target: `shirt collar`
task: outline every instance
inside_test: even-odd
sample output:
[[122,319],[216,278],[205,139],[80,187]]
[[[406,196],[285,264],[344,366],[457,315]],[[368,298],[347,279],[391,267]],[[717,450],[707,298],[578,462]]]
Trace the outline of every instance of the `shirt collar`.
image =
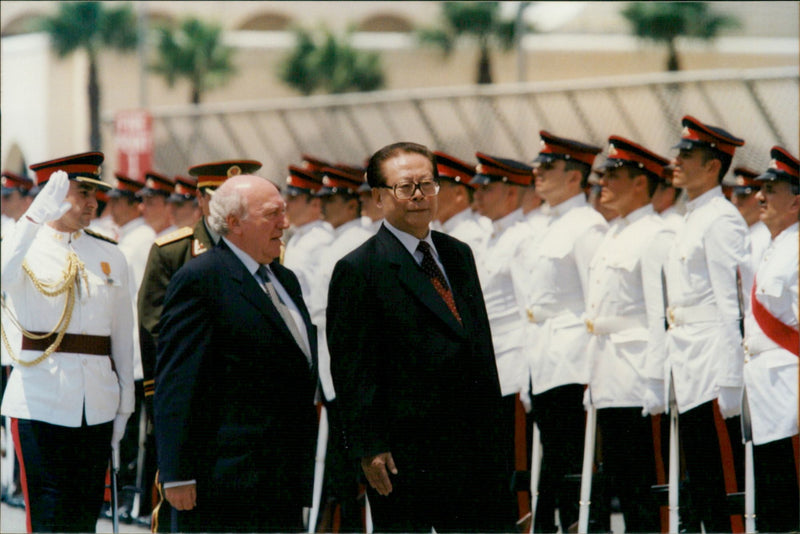
[[472,219],[472,209],[468,207],[460,212],[454,215],[446,221],[440,225],[445,233],[449,233],[453,231],[458,225],[464,222]]
[[438,253],[431,237],[431,233],[429,230],[425,237],[421,240],[412,235],[398,229],[392,225],[388,221],[384,219],[383,224],[401,243],[409,252],[413,256],[416,251],[420,241],[424,241],[428,243],[433,251],[435,256],[438,257]]
[[580,192],[567,200],[555,206],[548,206],[548,212],[551,217],[559,217],[574,208],[586,206],[588,205],[584,192]]
[[260,265],[257,261],[256,261],[248,254],[236,246],[230,241],[224,237],[221,238],[225,243],[231,250],[238,259],[243,263],[245,267],[250,273],[255,275]]
[[493,234],[496,235],[503,232],[517,223],[523,220],[524,216],[520,207],[505,216],[492,222]]
[[686,206],[686,212],[687,214],[705,205],[715,198],[720,197],[724,197],[721,186],[716,186],[692,200],[687,201]]
[[630,225],[644,217],[655,213],[654,209],[650,203],[649,203],[629,213],[626,217],[620,217],[621,222],[622,220],[626,225]]

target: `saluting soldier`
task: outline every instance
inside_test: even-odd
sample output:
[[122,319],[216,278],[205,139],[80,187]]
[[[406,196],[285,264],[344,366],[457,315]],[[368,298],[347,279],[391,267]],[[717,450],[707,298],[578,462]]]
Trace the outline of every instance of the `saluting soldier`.
[[103,500],[105,475],[111,449],[117,448],[134,405],[133,372],[133,318],[127,266],[121,251],[105,237],[86,231],[97,207],[95,193],[98,188],[109,188],[98,176],[103,156],[100,152],[89,152],[32,165],[40,186],[45,186],[18,223],[12,236],[2,242],[2,286],[17,304],[12,322],[22,333],[20,345],[8,348],[15,365],[2,401],[2,415],[10,416],[25,494],[28,532],[94,532]]
[[[720,128],[704,124],[692,116],[682,118],[683,131],[674,163],[673,185],[685,189],[688,199],[683,227],[677,233],[665,265],[669,325],[666,347],[668,363],[666,380],[671,380],[677,405],[679,434],[689,478],[688,490],[697,520],[702,522],[707,532],[730,532],[732,527],[727,505],[722,450],[733,450],[732,461],[739,469],[730,475],[742,474],[744,453],[738,417],[741,403],[744,358],[741,327],[742,314],[746,308],[752,281],[749,235],[746,223],[733,205],[724,197],[720,184],[729,168],[736,149],[744,144],[743,140]],[[718,427],[727,430],[718,434]]]
[[[587,349],[591,359],[590,402],[597,410],[597,423],[601,435],[604,487],[620,500],[627,532],[658,532],[660,528],[659,510],[651,495],[651,486],[656,483],[656,468],[651,418],[643,415],[662,413],[665,407],[663,374],[664,312],[661,284],[661,269],[674,235],[652,207],[651,198],[669,161],[638,144],[617,135],[608,139],[608,156],[602,167],[600,203],[619,215],[612,222],[590,265],[588,290],[586,296],[586,326],[591,336]],[[596,495],[592,500],[604,505]]]
[[[261,168],[261,163],[253,160],[231,160],[208,163],[194,166],[189,169],[189,174],[197,178],[198,202],[204,217],[192,227],[183,227],[158,239],[151,247],[137,300],[140,338],[144,379],[144,392],[147,405],[147,410],[152,418],[152,397],[155,385],[154,377],[156,349],[158,337],[158,323],[160,318],[167,286],[174,273],[186,262],[214,247],[221,237],[212,232],[206,221],[209,213],[208,205],[215,189],[232,176],[240,174],[249,174]],[[155,452],[151,434],[148,449]],[[164,521],[158,522],[158,517],[154,517],[153,522],[164,527]],[[142,504],[146,506],[149,499],[144,499]],[[141,509],[140,516],[146,511]]]
[[753,286],[751,305],[745,324],[747,361],[744,366],[745,398],[751,418],[755,480],[756,524],[759,532],[786,532],[800,530],[799,485],[797,470],[797,452],[792,443],[798,436],[798,361],[800,346],[798,331],[798,220],[800,214],[800,161],[783,148],[776,146],[771,149],[772,162],[768,170],[756,179],[762,184],[757,196],[761,204],[761,219],[770,230],[771,240],[758,267]]
[[565,475],[580,473],[585,417],[582,401],[585,387],[589,380],[590,365],[586,347],[589,335],[583,321],[589,265],[607,228],[605,219],[588,204],[584,193],[595,157],[602,148],[540,131],[541,149],[534,163],[535,187],[548,206],[547,226],[521,242],[512,269],[512,279],[527,318],[525,353],[530,374],[533,418],[540,430],[543,451],[537,508],[534,526],[535,531],[555,532],[554,513],[558,506],[562,528],[566,531],[578,518],[578,488],[565,481]]

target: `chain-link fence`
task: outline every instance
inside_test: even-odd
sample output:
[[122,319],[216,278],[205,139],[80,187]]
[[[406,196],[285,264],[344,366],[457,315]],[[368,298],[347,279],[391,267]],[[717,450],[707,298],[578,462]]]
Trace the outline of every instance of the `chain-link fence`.
[[[797,67],[749,70],[685,72],[572,81],[368,93],[152,109],[155,146],[154,165],[160,172],[183,174],[189,166],[208,161],[236,158],[253,158],[265,163],[261,175],[281,180],[288,164],[298,163],[302,153],[341,163],[359,164],[380,147],[399,140],[414,140],[472,162],[476,151],[527,161],[537,154],[540,130],[604,146],[609,135],[622,135],[668,157],[681,132],[680,119],[686,113],[746,139],[746,145],[738,151],[734,163],[760,170],[769,165],[769,149],[776,144],[798,154],[798,101],[800,76]],[[113,146],[113,119],[104,120],[105,141],[109,148]]]

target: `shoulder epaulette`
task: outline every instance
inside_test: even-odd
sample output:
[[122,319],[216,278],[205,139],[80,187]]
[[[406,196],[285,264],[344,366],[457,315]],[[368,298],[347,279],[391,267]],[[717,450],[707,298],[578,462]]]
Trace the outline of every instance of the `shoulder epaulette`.
[[185,226],[155,240],[155,244],[159,247],[179,240],[191,236],[193,233],[193,227]]
[[89,229],[84,229],[84,233],[92,237],[108,242],[117,246],[118,242],[117,241],[107,236]]

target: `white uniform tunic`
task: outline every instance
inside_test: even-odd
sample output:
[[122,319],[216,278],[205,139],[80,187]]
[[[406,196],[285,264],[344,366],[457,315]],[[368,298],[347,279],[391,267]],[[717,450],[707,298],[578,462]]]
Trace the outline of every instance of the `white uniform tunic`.
[[[68,427],[80,427],[84,413],[88,425],[95,425],[113,420],[116,414],[132,414],[134,402],[132,342],[133,320],[126,262],[121,252],[112,244],[80,232],[60,233],[46,225],[38,225],[25,220],[19,223],[13,238],[2,243],[2,288],[13,298],[17,318],[25,329],[35,332],[50,332],[57,323],[64,309],[65,295],[50,298],[40,293],[22,267],[23,259],[42,283],[54,283],[62,280],[68,251],[74,251],[84,265],[86,280],[82,278],[67,333],[111,337],[111,358],[104,356],[55,352],[39,364],[28,367],[15,364],[2,402],[2,414],[10,417],[35,420]],[[32,361],[41,355],[41,351],[16,349],[18,359]]]
[[587,203],[584,195],[581,193],[556,206],[549,207],[547,227],[520,242],[518,253],[511,266],[513,283],[527,320],[525,352],[534,394],[539,394],[558,386],[577,383],[588,384],[591,364],[586,349],[589,337],[583,318],[589,265],[608,227],[602,216]]
[[[744,378],[750,410],[754,445],[760,445],[798,434],[798,357],[770,340],[761,329],[750,312],[745,323],[745,344],[748,360],[744,367]],[[788,326],[798,330],[798,222],[778,234],[766,250],[755,277],[756,283],[755,298],[777,319]]]
[[771,242],[771,235],[768,228],[762,221],[758,221],[749,227],[751,247],[751,264],[754,273],[757,269],[764,254],[764,253]]
[[283,265],[292,270],[298,278],[305,301],[310,301],[315,282],[317,278],[322,251],[333,241],[333,228],[327,223],[321,220],[316,220],[303,225],[296,228],[292,236],[286,244],[283,261]]
[[670,249],[665,267],[668,298],[670,327],[667,333],[667,365],[665,379],[672,375],[680,414],[718,397],[718,387],[741,387],[744,355],[741,343],[739,293],[737,289],[737,270],[741,273],[742,299],[746,310],[752,279],[748,226],[737,210],[724,196],[720,187],[716,187],[687,203],[684,225],[678,233]]
[[308,305],[313,323],[317,326],[318,340],[318,356],[320,381],[323,392],[329,401],[335,400],[335,392],[330,372],[330,355],[328,349],[326,334],[326,314],[328,295],[328,289],[335,265],[344,256],[358,247],[374,234],[362,225],[361,219],[357,218],[338,227],[334,231],[334,238],[328,247],[317,253],[321,254],[319,274]]
[[590,386],[592,403],[597,408],[641,406],[649,379],[661,380],[663,376],[665,332],[661,272],[673,235],[649,203],[622,218],[614,219],[590,266],[586,310],[587,328],[593,333],[587,348],[593,363]]
[[490,232],[487,232],[485,227],[480,224],[471,209],[467,208],[456,214],[440,225],[439,230],[469,245],[477,261],[482,254],[489,236]]
[[524,224],[522,211],[518,209],[498,220],[493,221],[493,232],[488,241],[484,253],[476,259],[478,272],[490,325],[492,338],[502,395],[506,396],[524,390],[527,384],[526,362],[524,358],[523,347],[525,341],[523,315],[512,283],[510,266],[514,261],[520,242],[528,236],[528,226]]

